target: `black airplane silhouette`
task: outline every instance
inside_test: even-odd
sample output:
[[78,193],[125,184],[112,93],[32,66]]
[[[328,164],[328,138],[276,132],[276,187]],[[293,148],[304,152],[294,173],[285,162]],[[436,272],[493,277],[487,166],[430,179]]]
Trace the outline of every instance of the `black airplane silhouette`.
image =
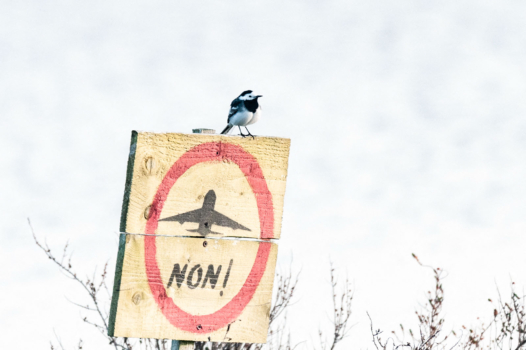
[[216,195],[214,190],[209,190],[205,196],[202,208],[162,219],[158,221],[176,221],[182,224],[186,222],[192,222],[199,223],[198,229],[186,230],[190,232],[197,232],[204,236],[208,234],[220,234],[220,233],[211,231],[212,225],[216,225],[249,231],[252,231],[248,228],[243,226],[222,214],[214,210],[216,199]]

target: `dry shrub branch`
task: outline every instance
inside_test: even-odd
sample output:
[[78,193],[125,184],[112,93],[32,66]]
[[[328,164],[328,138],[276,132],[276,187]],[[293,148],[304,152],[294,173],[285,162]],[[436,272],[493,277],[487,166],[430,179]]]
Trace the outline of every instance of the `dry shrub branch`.
[[[431,269],[435,281],[433,290],[427,293],[426,304],[416,311],[418,330],[418,335],[410,329],[408,331],[411,341],[404,341],[406,335],[404,326],[400,324],[401,335],[393,331],[391,336],[383,338],[381,329],[374,329],[372,320],[369,315],[373,343],[377,350],[394,350],[406,347],[412,350],[450,350],[454,349],[471,350],[518,350],[526,348],[526,323],[524,293],[521,297],[517,294],[514,281],[511,285],[509,299],[503,300],[498,289],[497,290],[499,296],[490,321],[487,325],[478,319],[477,324],[470,328],[464,326],[459,330],[452,330],[444,336],[444,319],[442,311],[444,300],[443,280],[445,276],[442,269],[422,264],[417,256],[413,253],[413,258],[423,267]],[[487,300],[493,303],[492,299]]]
[[331,319],[332,331],[329,338],[319,329],[319,338],[321,350],[334,349],[338,343],[348,336],[351,328],[349,321],[352,314],[352,308],[353,292],[349,280],[346,278],[344,282],[340,285],[335,274],[335,269],[331,261],[330,268],[330,278],[332,293],[333,314]]
[[[510,285],[510,291],[507,298],[503,298],[499,290],[497,300],[488,299],[494,306],[490,321],[486,324],[480,321],[470,328],[463,326],[458,330],[450,330],[446,335],[443,328],[445,321],[443,314],[444,294],[443,283],[444,273],[442,269],[422,264],[417,256],[413,254],[413,258],[423,267],[431,270],[434,278],[434,288],[427,293],[426,302],[416,313],[417,331],[408,328],[408,337],[402,323],[398,332],[393,332],[388,336],[384,336],[382,330],[373,328],[373,321],[369,315],[372,339],[375,350],[396,350],[404,348],[411,350],[519,350],[526,349],[526,321],[525,296],[523,291],[520,296],[513,281]],[[107,284],[107,263],[102,271],[91,276],[80,277],[73,266],[67,242],[59,255],[55,254],[47,244],[39,241],[28,218],[29,224],[35,243],[58,268],[64,275],[77,283],[88,297],[86,304],[69,301],[90,315],[83,317],[83,321],[97,329],[115,350],[171,350],[171,341],[164,339],[133,339],[112,337],[108,336],[108,309],[111,299],[110,289]],[[287,312],[292,304],[299,279],[299,273],[294,275],[291,268],[286,272],[277,272],[275,279],[275,292],[269,314],[269,328],[267,344],[234,343],[222,342],[196,342],[194,346],[195,350],[293,350],[302,343],[292,344],[290,331],[288,329]],[[319,331],[320,350],[335,350],[348,335],[351,329],[352,302],[354,296],[348,278],[340,283],[336,276],[336,271],[331,262],[330,273],[330,280],[332,291],[332,317],[330,317],[331,331],[326,333]],[[51,349],[67,350],[57,334],[55,344],[50,344]],[[83,349],[84,343],[81,338],[74,349]]]
[[[107,284],[107,262],[101,274],[94,272],[93,276],[79,277],[72,264],[71,254],[67,252],[70,244],[66,243],[59,259],[46,243],[39,241],[28,218],[29,224],[33,238],[36,244],[59,269],[65,276],[76,282],[89,297],[89,303],[85,304],[69,301],[85,311],[93,313],[96,317],[87,316],[83,317],[83,321],[97,329],[116,350],[135,350],[139,349],[150,350],[171,350],[171,340],[163,339],[143,339],[131,340],[127,338],[112,337],[108,336],[108,325],[109,313],[107,307],[111,301],[111,294]],[[292,350],[290,335],[286,330],[286,317],[282,317],[292,303],[299,277],[299,273],[294,275],[290,269],[286,272],[277,272],[275,279],[275,292],[272,305],[269,314],[269,332],[267,348],[273,350]],[[195,350],[259,350],[263,349],[263,344],[216,342],[195,342]],[[57,349],[66,350],[60,339],[57,335],[56,340],[58,345],[50,344],[52,350]],[[83,342],[81,338],[76,349],[83,349]]]

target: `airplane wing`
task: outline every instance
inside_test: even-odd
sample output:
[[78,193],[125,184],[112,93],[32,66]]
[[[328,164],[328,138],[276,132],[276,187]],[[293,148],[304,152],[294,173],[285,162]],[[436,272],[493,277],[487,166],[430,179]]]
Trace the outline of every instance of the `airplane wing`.
[[225,227],[229,227],[233,229],[239,229],[247,231],[251,231],[250,229],[238,223],[224,215],[214,210],[210,212],[209,220],[211,221],[212,225],[213,224]]
[[182,224],[186,222],[193,222],[198,223],[200,222],[201,214],[202,209],[198,209],[192,211],[177,215],[161,219],[161,220],[158,221],[176,221]]

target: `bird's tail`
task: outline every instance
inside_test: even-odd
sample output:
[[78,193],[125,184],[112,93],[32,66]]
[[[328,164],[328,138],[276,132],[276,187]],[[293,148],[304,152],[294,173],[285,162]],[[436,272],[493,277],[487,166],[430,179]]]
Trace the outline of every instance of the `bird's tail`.
[[221,133],[222,134],[228,134],[231,129],[232,129],[233,125],[228,124],[223,130]]

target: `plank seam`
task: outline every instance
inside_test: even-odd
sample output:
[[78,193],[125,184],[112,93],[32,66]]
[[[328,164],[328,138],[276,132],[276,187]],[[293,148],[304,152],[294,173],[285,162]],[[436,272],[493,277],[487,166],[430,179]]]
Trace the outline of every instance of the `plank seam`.
[[213,237],[209,236],[205,237],[193,236],[171,235],[169,235],[161,234],[163,235],[155,234],[136,233],[120,232],[115,232],[120,235],[143,236],[148,236],[165,237],[188,238],[204,239],[223,240],[251,241],[258,242],[265,242],[278,243],[280,239],[272,238],[266,239],[262,239],[246,237],[235,237],[231,236],[227,237]]

